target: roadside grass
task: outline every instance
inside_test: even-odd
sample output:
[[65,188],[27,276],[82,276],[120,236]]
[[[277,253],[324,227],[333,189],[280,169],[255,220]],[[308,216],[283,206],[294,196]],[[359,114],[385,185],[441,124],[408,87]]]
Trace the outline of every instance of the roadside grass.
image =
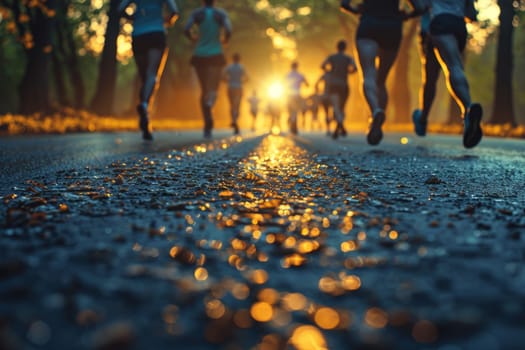
[[[36,114],[28,116],[10,114],[0,115],[0,135],[55,134],[99,132],[138,131],[138,124],[136,116],[100,116],[81,110],[65,109],[59,112],[49,115]],[[203,122],[199,119],[185,120],[169,119],[152,119],[154,130],[181,130],[200,129]],[[488,136],[518,138],[525,138],[525,125],[512,126],[508,124],[503,125],[483,124],[484,135]],[[461,134],[463,130],[462,124],[429,124],[428,133],[449,134]],[[412,132],[413,128],[412,124],[393,124],[387,122],[384,127],[384,131],[401,132]],[[347,123],[348,130],[357,132],[366,131],[367,125],[363,123]],[[227,120],[218,120],[217,127],[229,127]],[[261,114],[260,119],[265,118]]]

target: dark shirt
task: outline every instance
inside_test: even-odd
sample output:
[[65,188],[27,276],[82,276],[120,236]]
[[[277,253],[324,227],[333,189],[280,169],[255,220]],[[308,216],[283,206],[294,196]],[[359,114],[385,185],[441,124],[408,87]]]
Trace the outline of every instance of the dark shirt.
[[362,10],[363,15],[368,15],[376,17],[394,17],[400,15],[399,4],[399,0],[364,0],[363,5],[363,12]]
[[324,62],[323,66],[329,65],[330,69],[328,73],[329,77],[327,83],[333,86],[347,86],[347,77],[350,71],[355,71],[356,67],[354,60],[349,56],[342,53],[337,53],[328,57]]

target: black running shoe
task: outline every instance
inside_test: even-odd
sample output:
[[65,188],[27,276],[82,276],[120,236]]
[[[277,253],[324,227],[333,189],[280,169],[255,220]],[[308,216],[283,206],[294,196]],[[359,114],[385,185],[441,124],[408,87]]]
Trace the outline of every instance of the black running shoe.
[[383,137],[382,126],[385,120],[385,116],[384,111],[380,110],[381,111],[376,112],[371,121],[369,131],[367,135],[367,142],[371,145],[378,145],[381,141]]
[[427,126],[427,122],[426,118],[425,121],[422,116],[422,111],[419,109],[415,109],[412,115],[412,118],[414,126],[414,130],[416,134],[417,135],[423,137],[426,135]]
[[476,146],[480,141],[482,137],[482,130],[480,124],[482,117],[483,111],[481,105],[478,103],[473,103],[470,107],[464,119],[464,123],[463,142],[465,148],[472,148]]
[[341,124],[341,134],[344,138],[345,137],[347,136],[347,132],[343,124]]
[[147,107],[147,105],[142,103],[137,106],[137,111],[139,114],[139,126],[143,133],[143,139],[149,141],[153,140],[153,136],[150,130],[149,120],[148,116]]
[[339,127],[337,126],[332,134],[332,137],[335,141],[339,136]]

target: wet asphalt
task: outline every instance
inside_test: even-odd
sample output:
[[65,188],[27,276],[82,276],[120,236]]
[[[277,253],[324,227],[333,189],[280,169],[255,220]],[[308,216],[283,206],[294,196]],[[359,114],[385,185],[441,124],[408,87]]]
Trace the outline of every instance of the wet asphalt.
[[522,349],[525,345],[525,275],[524,262],[525,194],[525,142],[486,137],[474,150],[464,150],[458,135],[415,138],[411,134],[389,133],[378,147],[369,147],[360,133],[335,141],[322,134],[228,136],[225,132],[206,142],[197,133],[159,133],[153,144],[142,143],[135,134],[76,135],[2,139],[2,184],[3,201],[0,208],[0,349],[440,349]]

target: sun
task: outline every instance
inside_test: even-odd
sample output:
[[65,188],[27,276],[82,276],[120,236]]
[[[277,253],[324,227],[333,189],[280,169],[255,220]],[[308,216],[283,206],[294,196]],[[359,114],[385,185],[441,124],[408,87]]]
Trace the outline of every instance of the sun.
[[282,83],[278,81],[273,81],[268,87],[267,93],[269,98],[274,99],[282,98],[284,94],[285,89]]

